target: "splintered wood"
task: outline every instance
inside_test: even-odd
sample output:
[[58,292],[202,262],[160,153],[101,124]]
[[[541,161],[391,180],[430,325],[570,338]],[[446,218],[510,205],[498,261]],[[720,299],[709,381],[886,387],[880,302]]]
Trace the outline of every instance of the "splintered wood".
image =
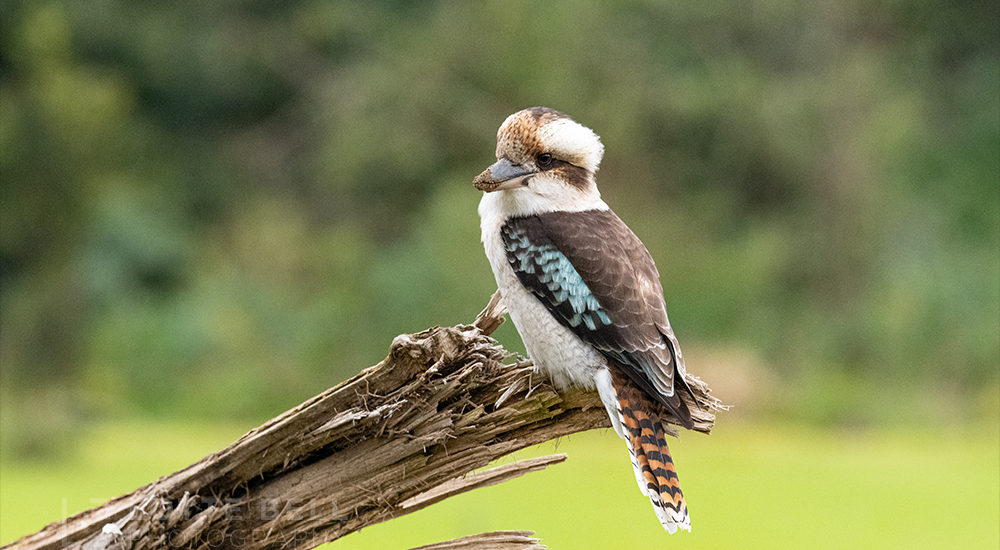
[[[433,328],[396,338],[385,360],[250,431],[233,444],[184,469],[8,545],[13,548],[155,549],[165,547],[199,549],[238,548],[306,549],[339,538],[364,527],[411,512],[462,492],[507,480],[563,460],[565,455],[537,458],[474,473],[496,459],[519,449],[580,431],[610,426],[597,394],[583,391],[557,392],[541,374],[522,364],[509,364],[510,354],[488,336],[503,321],[503,305],[495,298],[472,325]],[[700,380],[689,380],[699,399],[692,406],[698,431],[709,432],[718,403]],[[497,548],[539,548],[538,541],[521,532],[479,534],[468,541],[495,544]],[[462,548],[460,539],[432,548]]]

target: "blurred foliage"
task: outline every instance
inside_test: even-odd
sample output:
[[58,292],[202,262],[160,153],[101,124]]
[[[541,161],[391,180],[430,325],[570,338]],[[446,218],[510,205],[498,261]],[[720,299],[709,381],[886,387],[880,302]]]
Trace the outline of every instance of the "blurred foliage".
[[[671,314],[683,342],[740,350],[773,371],[780,389],[750,408],[834,423],[871,422],[874,414],[896,419],[961,418],[995,409],[1000,354],[1000,46],[997,2],[800,3],[770,0],[732,5],[651,2],[247,2],[6,1],[0,15],[0,354],[5,412],[27,414],[39,400],[50,402],[38,416],[56,431],[92,414],[139,412],[265,418],[381,359],[395,334],[471,320],[496,286],[480,248],[473,176],[491,162],[498,123],[514,110],[540,104],[560,109],[600,133],[608,150],[599,180],[605,198],[646,242],[661,270]],[[515,350],[520,344],[509,325],[498,336]],[[696,355],[689,354],[692,371],[705,372]]]

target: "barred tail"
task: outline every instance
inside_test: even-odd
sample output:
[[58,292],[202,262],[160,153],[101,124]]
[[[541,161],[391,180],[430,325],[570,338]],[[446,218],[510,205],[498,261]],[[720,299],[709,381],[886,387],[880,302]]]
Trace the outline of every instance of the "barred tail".
[[649,497],[655,513],[666,530],[673,535],[678,529],[690,531],[690,520],[687,507],[665,437],[665,429],[655,412],[660,408],[626,377],[613,372],[612,377],[617,403],[617,419],[612,416],[612,423],[620,422],[616,429],[626,440],[637,482],[641,491]]

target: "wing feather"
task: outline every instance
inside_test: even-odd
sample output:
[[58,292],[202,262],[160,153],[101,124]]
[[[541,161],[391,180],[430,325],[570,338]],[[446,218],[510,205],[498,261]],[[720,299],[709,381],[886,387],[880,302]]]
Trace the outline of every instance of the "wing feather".
[[611,210],[592,210],[581,212],[558,212],[511,218],[501,229],[509,262],[522,284],[533,292],[561,323],[609,358],[627,367],[626,371],[636,384],[671,410],[685,426],[691,423],[689,411],[675,390],[682,388],[690,392],[685,383],[683,359],[668,319],[658,272],[647,250],[635,234]]

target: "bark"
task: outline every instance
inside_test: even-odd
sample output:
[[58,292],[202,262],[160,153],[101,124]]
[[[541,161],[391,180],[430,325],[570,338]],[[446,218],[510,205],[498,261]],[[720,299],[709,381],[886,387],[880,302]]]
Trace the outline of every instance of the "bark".
[[[479,472],[472,472],[515,450],[584,430],[610,426],[604,409],[594,391],[556,391],[541,373],[534,372],[526,362],[510,363],[510,354],[488,336],[503,320],[504,310],[496,294],[474,324],[432,328],[394,339],[388,356],[380,363],[246,433],[233,444],[180,471],[11,543],[8,547],[30,549],[78,548],[91,549],[214,548],[304,549],[335,540],[364,527],[409,513],[468,490],[499,483],[566,459],[564,454],[535,458]],[[540,548],[525,532],[487,533],[434,545],[429,548],[493,547],[498,548]],[[690,402],[697,431],[710,432],[718,404],[702,381],[688,377],[698,402]]]
[[485,533],[419,547],[411,550],[545,550],[545,546],[541,545],[539,539],[532,537],[534,533],[530,531],[502,531]]

